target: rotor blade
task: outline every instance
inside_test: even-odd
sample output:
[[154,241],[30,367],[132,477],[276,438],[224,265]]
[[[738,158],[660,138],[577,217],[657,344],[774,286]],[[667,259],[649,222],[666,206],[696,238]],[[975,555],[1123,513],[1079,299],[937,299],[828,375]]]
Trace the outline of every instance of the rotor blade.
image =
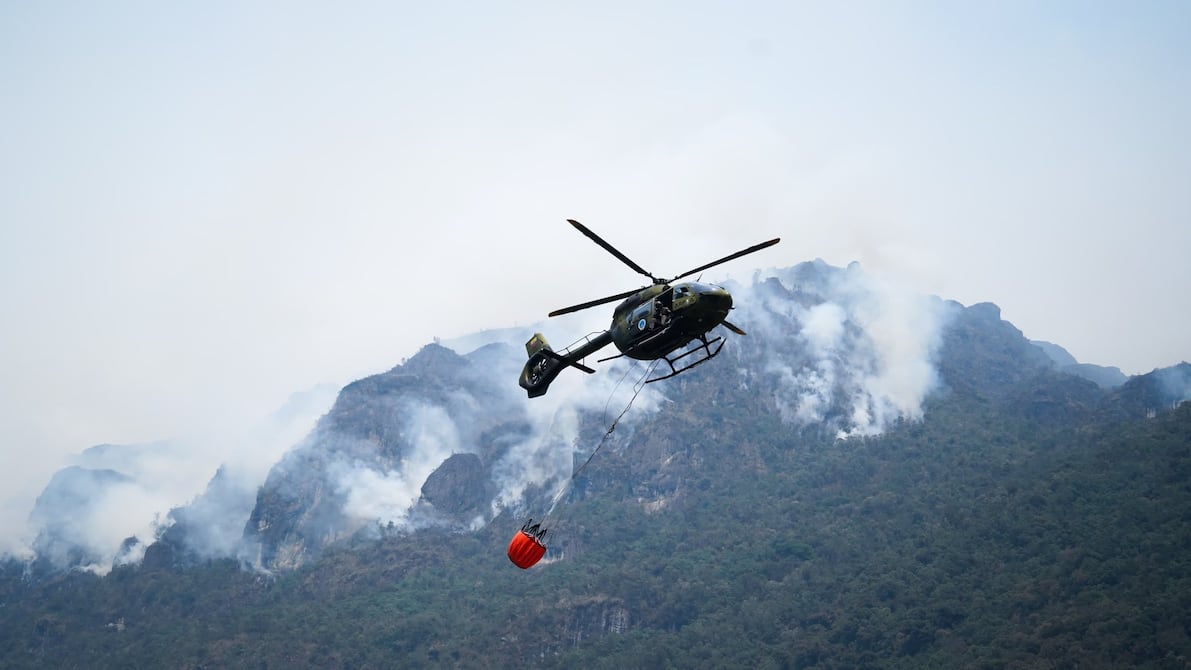
[[747,333],[741,329],[737,326],[727,321],[723,321],[720,323],[731,331],[737,334],[743,336]]
[[626,298],[639,292],[644,289],[639,288],[627,292],[567,307],[550,312],[547,316],[552,317],[574,312],[622,299]]
[[582,233],[610,253],[637,272],[648,277],[656,282],[656,278],[638,265],[622,253],[582,224],[574,220],[566,220]]
[[774,245],[781,241],[779,237],[774,239],[761,243],[688,271],[669,280],[665,283],[670,283],[715,266]]

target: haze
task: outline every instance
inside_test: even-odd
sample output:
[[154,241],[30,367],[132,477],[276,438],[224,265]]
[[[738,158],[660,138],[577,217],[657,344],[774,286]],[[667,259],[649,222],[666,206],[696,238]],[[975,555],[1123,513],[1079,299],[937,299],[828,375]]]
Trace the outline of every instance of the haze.
[[658,276],[670,276],[776,235],[783,244],[705,274],[712,281],[820,257],[838,266],[850,263],[964,304],[992,300],[1028,337],[1060,343],[1080,360],[1139,373],[1191,358],[1190,268],[1191,239],[1191,7],[1185,3],[856,3],[828,8],[779,3],[438,4],[384,3],[354,5],[214,3],[180,5],[145,3],[9,4],[0,9],[0,314],[0,446],[4,454],[2,536],[23,523],[34,498],[54,471],[87,446],[188,436],[209,445],[276,410],[291,393],[388,369],[434,338],[539,321],[549,310],[641,285],[637,275],[564,224],[577,218]]

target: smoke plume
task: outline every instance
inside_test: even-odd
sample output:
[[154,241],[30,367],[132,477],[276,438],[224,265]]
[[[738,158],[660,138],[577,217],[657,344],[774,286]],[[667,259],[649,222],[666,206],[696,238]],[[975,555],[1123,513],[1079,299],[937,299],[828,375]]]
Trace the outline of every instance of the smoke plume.
[[80,568],[103,574],[117,564],[139,561],[146,547],[180,521],[185,525],[185,547],[200,557],[234,556],[259,486],[280,455],[312,427],[316,416],[329,405],[329,388],[320,388],[293,396],[287,404],[270,418],[244,430],[212,431],[208,436],[132,445],[97,445],[78,454],[69,466],[57,472],[35,502],[27,523],[32,552],[58,568]]
[[794,426],[823,426],[840,438],[877,435],[899,420],[922,418],[922,402],[938,382],[935,361],[948,312],[942,300],[917,294],[889,280],[865,273],[855,262],[844,271],[817,260],[788,269],[758,272],[749,286],[731,285],[740,309],[739,325],[758,336],[735,348],[743,384],[768,389],[783,420]]

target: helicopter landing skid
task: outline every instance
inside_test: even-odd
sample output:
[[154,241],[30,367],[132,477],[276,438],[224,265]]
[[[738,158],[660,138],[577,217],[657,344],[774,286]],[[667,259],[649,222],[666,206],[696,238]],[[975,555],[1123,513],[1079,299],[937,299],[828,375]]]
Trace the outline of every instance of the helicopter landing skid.
[[[715,357],[720,351],[724,345],[723,337],[716,337],[710,340],[704,334],[698,337],[701,344],[684,352],[676,357],[664,356],[659,358],[669,365],[671,372],[667,374],[647,380],[645,383],[651,383],[668,379],[693,368]],[[682,367],[676,367],[676,363],[687,357],[701,352],[705,355]]]

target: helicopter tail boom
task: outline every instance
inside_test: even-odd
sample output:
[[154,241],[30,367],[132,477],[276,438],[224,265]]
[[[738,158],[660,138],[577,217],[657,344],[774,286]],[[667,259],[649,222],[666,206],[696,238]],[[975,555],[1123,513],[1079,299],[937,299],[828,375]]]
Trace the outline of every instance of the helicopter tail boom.
[[611,343],[612,339],[610,332],[603,332],[593,337],[589,337],[573,351],[569,348],[561,352],[554,351],[541,333],[536,333],[526,344],[528,359],[520,375],[519,385],[526,390],[530,398],[538,397],[545,394],[550,384],[565,367],[574,367],[588,374],[594,374],[594,370],[584,365],[581,361],[589,354]]

